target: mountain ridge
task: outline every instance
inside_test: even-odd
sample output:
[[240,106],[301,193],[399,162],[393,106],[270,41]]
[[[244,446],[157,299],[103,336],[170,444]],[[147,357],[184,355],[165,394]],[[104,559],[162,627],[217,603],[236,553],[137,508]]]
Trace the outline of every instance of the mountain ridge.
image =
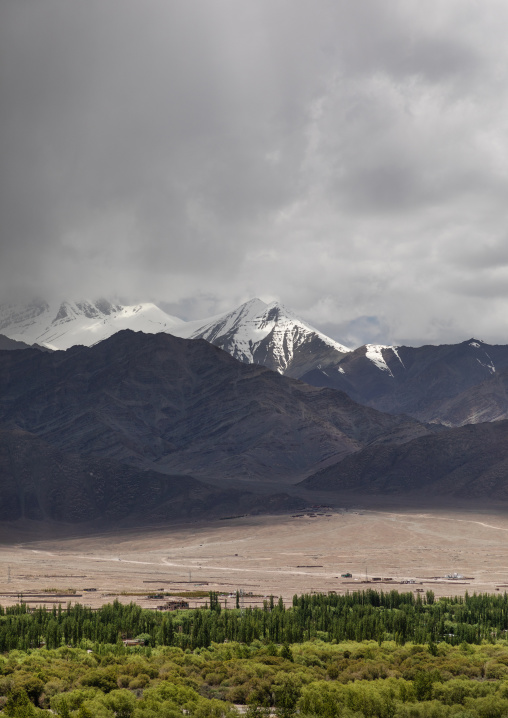
[[[94,302],[82,301],[50,304],[40,301],[17,307],[0,307],[0,331],[9,334],[11,341],[38,341],[53,349],[67,349],[77,345],[93,346],[125,328],[148,333],[164,332],[183,338],[201,338],[225,351],[240,362],[264,366],[280,374],[299,379],[315,387],[326,387],[346,392],[355,402],[392,414],[406,414],[424,423],[441,423],[447,426],[504,418],[508,413],[504,384],[495,377],[508,368],[508,346],[488,344],[473,338],[458,344],[415,347],[367,344],[352,350],[331,339],[276,301],[268,304],[259,299],[252,299],[233,310],[208,319],[185,322],[164,312],[153,304],[126,306],[102,299]],[[22,348],[5,339],[2,348]]]
[[508,345],[488,345],[479,340],[470,339],[455,345],[428,345],[420,347],[376,347],[374,352],[368,345],[358,348],[346,355],[339,363],[316,367],[300,378],[314,386],[334,388],[344,391],[356,401],[389,413],[405,413],[425,423],[437,422],[452,426],[464,424],[470,419],[474,420],[474,411],[462,417],[447,410],[446,406],[460,395],[466,403],[466,395],[484,382],[493,384],[496,374],[508,368]]
[[122,329],[152,333],[164,332],[184,338],[202,338],[224,350],[242,362],[262,364],[271,369],[297,378],[318,363],[338,361],[349,349],[312,327],[278,302],[267,304],[256,297],[231,311],[208,318],[186,322],[165,312],[155,305],[149,303],[127,306],[104,299],[56,302],[48,303],[42,299],[18,306],[6,305],[0,306],[0,333],[13,340],[40,344],[52,350],[67,349],[77,345],[91,346],[106,339]]
[[240,481],[242,477],[277,476],[288,480],[302,476],[315,467],[376,442],[402,442],[429,430],[413,419],[388,415],[355,403],[346,394],[328,389],[319,389],[254,364],[243,364],[204,340],[186,340],[166,334],[145,334],[125,330],[92,347],[74,347],[64,352],[42,353],[34,349],[21,352],[0,352],[0,426],[27,430],[63,451],[93,455],[173,473],[187,473],[208,481],[215,475]]

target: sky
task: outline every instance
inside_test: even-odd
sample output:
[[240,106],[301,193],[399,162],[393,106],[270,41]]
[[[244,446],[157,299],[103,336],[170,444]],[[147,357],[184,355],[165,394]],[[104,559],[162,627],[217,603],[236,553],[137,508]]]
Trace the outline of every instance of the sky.
[[453,343],[473,337],[508,344],[508,3],[494,0],[167,0],[0,0],[0,301],[13,303],[29,297],[61,298],[108,297],[131,303],[150,300],[183,319],[201,318],[231,309],[253,297],[280,301],[314,325],[350,347],[369,342],[391,344]]

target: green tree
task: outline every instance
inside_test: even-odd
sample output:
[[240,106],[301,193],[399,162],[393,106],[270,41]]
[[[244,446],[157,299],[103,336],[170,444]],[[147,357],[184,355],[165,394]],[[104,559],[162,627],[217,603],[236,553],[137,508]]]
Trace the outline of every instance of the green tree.
[[36,710],[34,706],[31,702],[25,690],[21,688],[19,688],[12,691],[8,698],[7,702],[4,709],[4,714],[16,718],[31,718],[37,714]]
[[419,671],[415,676],[413,683],[415,694],[418,701],[427,701],[432,699],[432,691],[433,681],[430,673],[423,671]]

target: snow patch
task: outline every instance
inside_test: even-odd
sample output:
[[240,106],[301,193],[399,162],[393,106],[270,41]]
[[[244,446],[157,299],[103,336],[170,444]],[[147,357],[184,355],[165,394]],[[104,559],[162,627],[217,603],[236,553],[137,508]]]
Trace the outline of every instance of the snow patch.
[[487,368],[491,374],[495,373],[496,371],[495,367],[492,361],[491,362],[490,364],[481,362],[480,359],[477,358],[478,363],[485,368]]
[[391,349],[392,351],[400,362],[404,369],[405,369],[405,366],[402,360],[399,355],[397,349],[400,347],[396,346],[392,346]]
[[381,371],[388,372],[389,375],[393,377],[393,375],[384,358],[382,352],[383,349],[392,349],[392,347],[381,345],[375,345],[367,344],[366,347],[366,358],[373,362],[377,368],[379,368]]
[[[482,362],[477,356],[476,359],[480,365],[488,369],[491,374],[495,373],[496,369],[494,363],[491,358],[485,350],[483,350],[483,353],[487,359],[487,362]],[[469,342],[469,346],[478,349],[483,349],[479,342],[474,341]]]

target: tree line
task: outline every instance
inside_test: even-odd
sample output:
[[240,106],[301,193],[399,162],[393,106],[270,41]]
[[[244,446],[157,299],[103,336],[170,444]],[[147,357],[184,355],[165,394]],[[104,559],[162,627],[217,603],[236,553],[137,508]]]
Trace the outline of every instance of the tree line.
[[85,641],[100,644],[115,644],[123,638],[140,637],[150,646],[174,646],[184,649],[194,649],[228,641],[248,644],[255,640],[280,644],[300,643],[315,638],[330,642],[374,640],[378,642],[392,640],[401,646],[407,642],[434,645],[442,641],[456,646],[461,643],[478,644],[504,636],[508,629],[508,594],[475,594],[436,600],[432,591],[415,595],[410,592],[364,590],[341,595],[323,594],[294,596],[292,606],[285,607],[282,599],[265,601],[262,608],[222,609],[219,594],[211,591],[206,608],[172,612],[143,609],[133,603],[126,605],[116,601],[96,610],[78,604],[49,609],[42,607],[30,612],[23,603],[7,608],[0,607],[0,653],[16,649],[25,650],[45,645],[49,650],[64,645],[78,647]]

